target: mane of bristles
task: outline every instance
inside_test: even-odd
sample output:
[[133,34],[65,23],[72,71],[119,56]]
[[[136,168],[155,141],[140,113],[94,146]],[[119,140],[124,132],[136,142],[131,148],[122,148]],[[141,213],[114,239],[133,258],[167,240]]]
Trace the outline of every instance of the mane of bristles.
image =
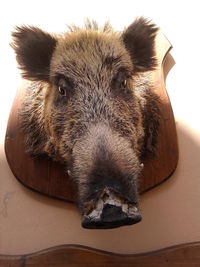
[[103,26],[99,26],[97,22],[95,20],[91,20],[87,18],[84,23],[84,26],[82,27],[77,26],[73,24],[68,26],[68,28],[71,33],[73,32],[77,32],[82,30],[91,31],[95,31],[99,32],[108,33],[113,32],[113,28],[112,27],[108,21],[104,23],[104,25]]

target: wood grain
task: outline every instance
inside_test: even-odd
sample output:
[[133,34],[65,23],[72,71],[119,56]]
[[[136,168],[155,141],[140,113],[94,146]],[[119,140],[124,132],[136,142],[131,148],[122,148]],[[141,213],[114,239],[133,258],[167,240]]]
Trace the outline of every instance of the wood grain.
[[200,242],[197,243],[192,243],[174,246],[156,251],[140,254],[115,254],[78,245],[65,245],[47,249],[36,253],[24,255],[10,256],[4,255],[0,255],[0,267],[26,267],[30,266],[45,267],[80,267],[78,266],[87,267],[113,267],[111,266],[118,267],[200,267]]
[[[32,158],[24,152],[23,134],[19,130],[18,113],[23,97],[25,85],[18,91],[11,110],[8,122],[5,143],[5,149],[6,155],[10,168],[17,179],[26,186],[37,191],[49,196],[54,197],[68,201],[76,202],[76,186],[64,170],[63,166],[44,157]],[[144,167],[141,179],[140,194],[154,187],[164,181],[173,173],[176,168],[178,160],[178,149],[176,129],[172,108],[165,86],[163,71],[163,66],[165,58],[171,47],[171,45],[162,33],[159,32],[156,39],[156,50],[158,61],[158,67],[155,71],[150,73],[155,87],[155,92],[159,97],[161,101],[162,120],[159,135],[157,156],[153,159],[149,159],[144,162]]]

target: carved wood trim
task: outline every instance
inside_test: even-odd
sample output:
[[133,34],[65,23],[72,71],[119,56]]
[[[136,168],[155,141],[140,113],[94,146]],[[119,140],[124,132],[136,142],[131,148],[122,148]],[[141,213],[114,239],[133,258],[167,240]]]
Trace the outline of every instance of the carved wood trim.
[[47,249],[31,254],[10,256],[6,255],[0,255],[0,267],[25,267],[32,266],[43,267],[47,266],[62,267],[76,267],[81,266],[102,267],[106,266],[129,267],[177,267],[195,267],[200,266],[200,242],[196,242],[192,243],[184,244],[174,246],[151,252],[139,254],[118,254],[95,249],[78,245],[65,245]]

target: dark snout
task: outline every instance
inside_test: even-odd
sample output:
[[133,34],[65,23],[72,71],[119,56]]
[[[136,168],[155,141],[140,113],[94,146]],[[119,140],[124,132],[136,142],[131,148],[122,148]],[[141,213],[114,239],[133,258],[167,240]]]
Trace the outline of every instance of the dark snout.
[[137,223],[142,219],[137,206],[133,204],[125,202],[114,194],[107,190],[106,192],[97,202],[94,209],[88,214],[84,214],[83,217],[82,221],[82,225],[84,228],[95,229],[106,229],[119,227],[125,225],[129,225]]
[[108,204],[106,204],[103,209],[101,216],[98,218],[93,218],[86,216],[84,216],[82,221],[82,225],[84,228],[95,229],[105,229],[114,228],[126,225],[130,225],[138,223],[138,222],[141,221],[141,216],[138,211],[131,215],[123,211],[121,207],[116,206]]

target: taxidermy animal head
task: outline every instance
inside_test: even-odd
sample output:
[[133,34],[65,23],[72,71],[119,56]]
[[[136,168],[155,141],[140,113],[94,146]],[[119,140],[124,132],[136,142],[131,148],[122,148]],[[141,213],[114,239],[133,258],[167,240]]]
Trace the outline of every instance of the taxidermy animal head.
[[55,35],[45,32],[38,28],[27,26],[17,27],[13,34],[13,41],[12,46],[15,51],[17,60],[22,73],[22,77],[30,81],[27,86],[25,98],[20,113],[21,125],[25,138],[27,152],[34,156],[38,156],[45,153],[51,158],[61,162],[77,185],[78,191],[78,203],[82,217],[82,226],[86,228],[110,228],[137,223],[141,220],[139,208],[138,189],[140,176],[143,165],[142,161],[147,152],[155,151],[159,124],[159,104],[149,83],[147,73],[156,67],[156,62],[154,48],[154,41],[158,28],[145,18],[138,18],[126,29],[122,32],[115,32],[108,23],[103,28],[99,28],[95,22],[87,22],[84,28],[72,26],[69,31],[60,35]]

